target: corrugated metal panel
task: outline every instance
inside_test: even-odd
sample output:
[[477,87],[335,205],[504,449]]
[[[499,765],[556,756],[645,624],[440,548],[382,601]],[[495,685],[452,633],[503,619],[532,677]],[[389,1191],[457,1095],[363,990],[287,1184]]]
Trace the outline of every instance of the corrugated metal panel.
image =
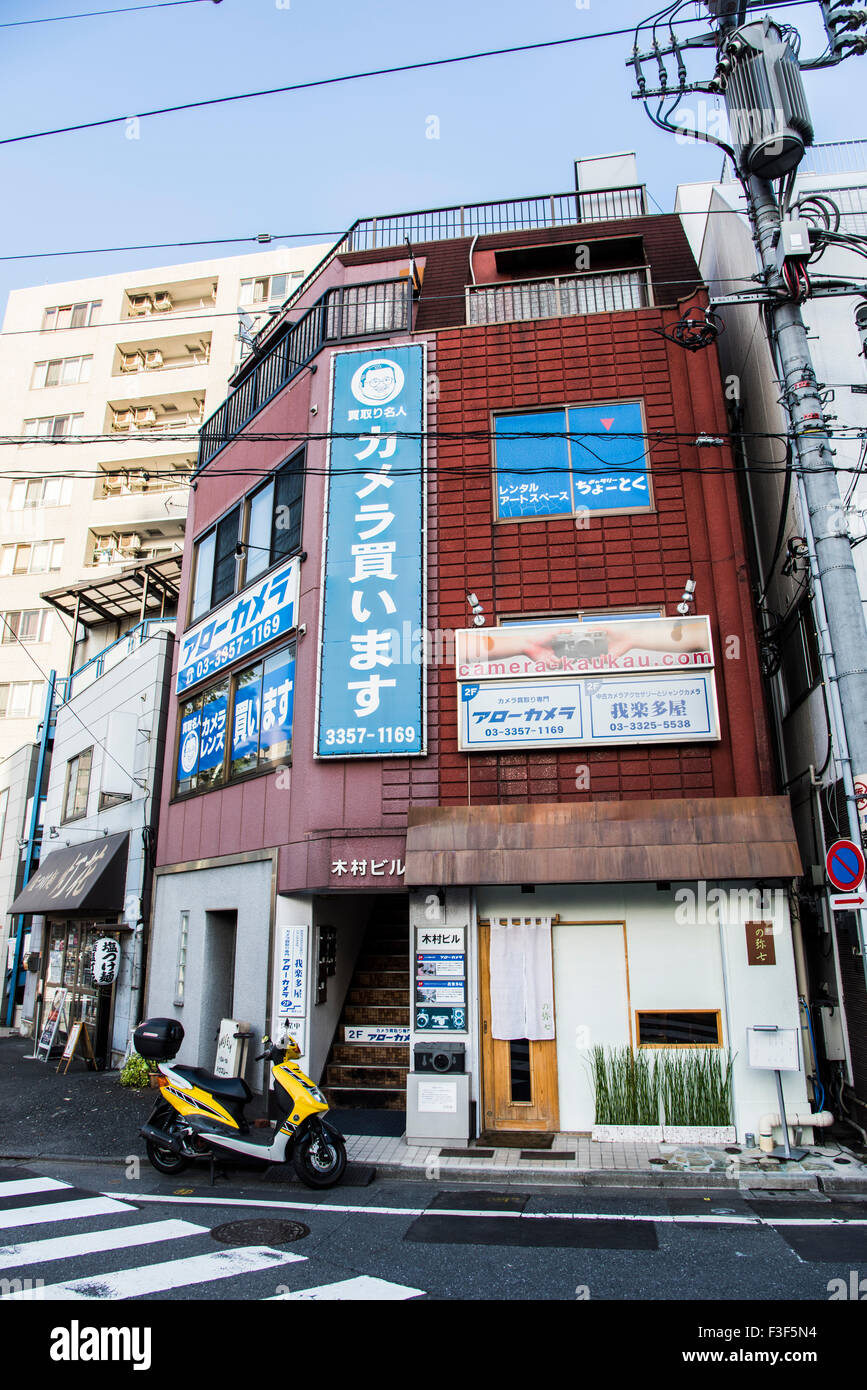
[[793,878],[802,872],[788,798],[782,797],[669,800],[409,809],[407,840],[406,881],[408,886],[442,884],[615,882],[708,879]]

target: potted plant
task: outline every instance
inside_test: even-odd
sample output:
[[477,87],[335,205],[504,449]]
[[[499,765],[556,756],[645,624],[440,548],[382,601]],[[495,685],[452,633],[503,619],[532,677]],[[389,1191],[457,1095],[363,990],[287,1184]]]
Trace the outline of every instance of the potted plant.
[[121,1071],[119,1078],[120,1084],[132,1088],[140,1089],[148,1086],[155,1087],[159,1085],[159,1072],[144,1058],[134,1051],[128,1058]]

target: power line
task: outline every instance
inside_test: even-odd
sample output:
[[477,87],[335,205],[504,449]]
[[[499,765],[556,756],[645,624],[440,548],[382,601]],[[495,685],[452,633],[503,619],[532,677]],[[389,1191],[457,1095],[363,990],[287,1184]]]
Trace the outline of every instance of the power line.
[[[248,100],[256,98],[319,88],[379,77],[425,70],[495,57],[550,49],[610,38],[634,35],[637,29],[632,25],[627,27],[558,39],[487,50],[445,58],[397,65],[226,96],[178,104],[146,111],[81,123],[2,139],[0,145],[5,145],[124,123],[131,119],[139,119]],[[702,21],[698,17],[674,21],[681,24],[694,24]],[[808,3],[808,0],[782,0],[782,4]]]
[[[90,12],[82,12],[69,15],[51,16],[36,19],[13,21],[0,23],[0,29],[74,20],[93,17],[97,17],[163,8],[176,7],[182,5],[208,2],[208,0],[156,0],[156,2],[109,10]],[[211,0],[212,3],[219,4],[222,0]]]
[[0,262],[6,262],[72,256],[78,256],[164,249],[179,249],[217,245],[228,245],[255,242],[265,246],[272,241],[308,238],[334,238],[342,235],[342,231],[328,231],[281,234],[268,234],[267,241],[263,241],[259,234],[244,236],[144,244],[23,253],[0,255]]

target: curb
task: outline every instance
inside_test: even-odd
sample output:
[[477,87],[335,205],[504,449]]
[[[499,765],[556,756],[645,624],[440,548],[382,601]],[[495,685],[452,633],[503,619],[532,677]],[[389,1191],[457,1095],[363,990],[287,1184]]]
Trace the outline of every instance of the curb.
[[[736,1178],[723,1172],[679,1171],[649,1172],[634,1170],[571,1169],[564,1171],[527,1167],[504,1169],[441,1166],[437,1180],[442,1183],[475,1184],[483,1186],[577,1186],[587,1188],[678,1189],[713,1188],[735,1192],[751,1190],[821,1192],[842,1196],[867,1197],[867,1176],[795,1172],[790,1173],[742,1172]],[[0,1162],[42,1162],[124,1166],[133,1155],[88,1155],[44,1152],[34,1154],[0,1153]],[[374,1178],[414,1182],[428,1181],[426,1167],[380,1161],[372,1164],[358,1163],[350,1158],[350,1166],[373,1170]]]

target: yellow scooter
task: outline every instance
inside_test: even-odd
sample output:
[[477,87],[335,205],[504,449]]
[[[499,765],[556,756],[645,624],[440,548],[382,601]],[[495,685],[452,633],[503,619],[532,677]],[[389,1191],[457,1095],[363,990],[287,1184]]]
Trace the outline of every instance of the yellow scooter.
[[346,1168],[345,1138],[322,1118],[329,1106],[320,1090],[293,1060],[300,1056],[299,1047],[290,1036],[283,1045],[263,1036],[264,1051],[255,1060],[269,1059],[280,1111],[286,1111],[276,1130],[251,1130],[243,1111],[253,1095],[244,1079],[219,1077],[206,1069],[173,1063],[183,1038],[183,1027],[175,1020],[155,1019],[144,1022],[133,1035],[137,1052],[158,1062],[160,1098],[142,1130],[149,1160],[159,1172],[175,1176],[193,1162],[237,1154],[271,1164],[292,1162],[299,1179],[310,1188],[326,1188],[338,1184]]

